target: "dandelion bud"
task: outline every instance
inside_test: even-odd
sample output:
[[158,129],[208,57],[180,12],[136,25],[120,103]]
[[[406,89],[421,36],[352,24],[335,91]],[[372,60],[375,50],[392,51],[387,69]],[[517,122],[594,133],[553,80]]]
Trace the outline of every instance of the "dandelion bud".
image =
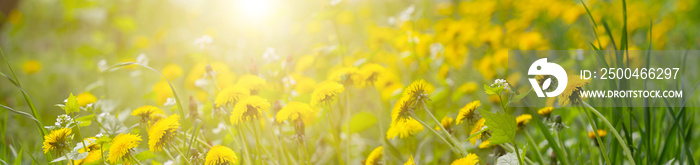
[[189,111],[190,111],[189,113],[190,117],[194,119],[198,117],[197,106],[198,106],[196,102],[196,101],[193,96],[190,96],[189,99]]
[[562,121],[562,119],[560,115],[556,115],[555,117],[554,115],[554,122],[557,123],[561,123]]
[[205,67],[206,75],[208,76],[212,76],[212,78],[215,74],[215,73],[211,65],[209,64],[208,63]]

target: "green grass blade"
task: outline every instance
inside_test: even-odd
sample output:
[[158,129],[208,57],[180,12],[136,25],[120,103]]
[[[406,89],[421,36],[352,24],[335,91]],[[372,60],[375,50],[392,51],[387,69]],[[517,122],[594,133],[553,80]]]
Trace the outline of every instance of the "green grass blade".
[[40,131],[42,135],[42,137],[46,135],[48,132],[43,128],[43,124],[41,124],[41,118],[33,102],[26,91],[21,87],[21,84],[17,78],[12,67],[9,63],[9,61],[5,55],[3,50],[4,49],[0,48],[0,54],[2,54],[3,58],[11,73],[13,77],[13,79],[3,74],[2,75],[12,80],[13,85],[14,85],[21,90],[24,98],[27,103],[31,109],[32,115],[38,121],[37,126]]
[[175,89],[170,80],[169,80],[159,71],[153,68],[139,63],[133,62],[125,62],[123,63],[115,64],[104,71],[106,72],[113,69],[117,69],[123,67],[131,65],[135,65],[147,68],[157,73],[168,82],[169,85],[174,97],[175,97],[177,103],[177,107],[180,114],[180,117],[183,122],[186,121],[185,118],[185,114],[180,100]]
[[[535,121],[537,127],[541,132],[543,134],[549,145],[553,150],[557,159],[561,161],[563,165],[568,165],[570,164],[568,159],[564,154],[563,150],[562,149],[555,140],[551,133],[549,129],[542,121],[537,115],[532,115],[532,120],[530,121]],[[531,112],[531,114],[537,114],[535,110],[530,106],[528,102],[523,100],[523,104],[524,103],[530,108],[528,108]]]
[[[651,126],[651,109],[649,106],[649,98],[644,98],[643,102],[644,108],[643,108],[645,128],[644,132],[645,134],[643,141],[645,142],[646,150],[646,157],[647,163],[655,162],[654,161],[654,157],[655,153],[653,152],[654,150],[652,147],[652,142],[651,140],[653,129]],[[649,39],[649,44],[647,52],[646,62],[646,66],[644,66],[648,69],[650,67],[651,49],[652,40],[651,40],[653,25],[650,20]],[[648,80],[649,79],[644,79],[644,90],[647,90]]]
[[15,113],[22,116],[35,121],[35,122],[39,122],[38,120],[31,115],[25,112],[16,110],[7,106],[3,105],[0,105],[0,107],[1,107],[10,111],[11,112]]

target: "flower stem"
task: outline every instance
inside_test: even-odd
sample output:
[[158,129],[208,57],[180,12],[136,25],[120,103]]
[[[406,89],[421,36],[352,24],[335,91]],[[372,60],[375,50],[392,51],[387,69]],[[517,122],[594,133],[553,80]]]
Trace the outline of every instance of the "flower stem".
[[519,164],[524,164],[520,154],[519,149],[515,141],[515,140],[511,143],[513,143],[513,148],[514,146],[516,156],[518,160]]
[[171,145],[171,147],[175,149],[183,158],[187,164],[191,165],[191,163],[187,157],[186,158],[186,154],[185,156],[182,151],[174,145],[171,143],[167,143]]
[[434,134],[441,140],[450,147],[453,151],[453,152],[461,154],[461,153],[458,149],[454,147],[452,143],[451,143],[447,140],[441,135],[436,131],[424,122],[422,120],[418,119],[416,114],[412,112],[408,114],[413,118],[421,124],[427,129]]
[[127,154],[131,160],[132,159],[135,163],[136,161],[136,164],[141,165],[142,165],[131,153],[127,153]]
[[426,103],[424,102],[422,102],[422,106],[423,108],[426,112],[437,124],[441,129],[441,130],[452,144],[454,146],[459,150],[459,152],[462,156],[466,156],[467,152],[466,151],[456,139],[444,128],[439,120],[437,120],[427,107]]
[[605,145],[603,143],[597,131],[598,129],[597,125],[593,122],[591,115],[586,111],[582,109],[579,109],[585,114],[586,118],[589,122],[593,129],[593,131],[595,135],[596,141],[598,145],[599,148],[598,148],[603,158],[603,159],[606,163],[607,164],[611,164],[611,162],[607,154]]
[[[250,153],[249,148],[248,150],[247,140],[243,133],[239,125],[238,131],[241,139],[242,139],[243,143],[242,145],[244,149],[246,156],[248,165],[249,164],[251,164],[252,159]],[[234,138],[235,136],[231,133]]]
[[326,114],[328,118],[328,122],[329,122],[334,139],[334,143],[332,143],[332,144],[336,150],[336,154],[340,165],[344,165],[345,163],[342,156],[340,148],[338,143],[340,142],[339,133],[336,129],[333,123],[333,119],[331,115],[330,115],[333,111],[332,105],[329,102],[328,107],[329,105],[329,110]]
[[621,137],[618,132],[612,124],[601,114],[594,108],[582,100],[581,103],[587,107],[594,114],[600,118],[603,122],[611,131],[615,137],[620,143],[628,159],[632,165],[636,165],[636,164],[633,157],[631,152],[626,143]]
[[534,154],[537,159],[538,160],[540,164],[544,164],[544,161],[541,155],[539,154],[541,153],[539,148],[534,140],[530,134],[527,130],[524,130],[526,137],[527,138],[529,143],[532,145],[534,150],[535,150],[535,154]]

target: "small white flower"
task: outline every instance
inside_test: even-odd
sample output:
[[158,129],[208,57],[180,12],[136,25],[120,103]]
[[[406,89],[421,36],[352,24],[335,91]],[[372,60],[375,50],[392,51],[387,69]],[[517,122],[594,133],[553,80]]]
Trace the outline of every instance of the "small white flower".
[[343,1],[341,0],[330,0],[330,5],[333,6],[334,6],[340,3],[341,2]]
[[99,133],[94,136],[97,138],[101,138],[103,135],[103,133]]
[[164,103],[164,106],[172,106],[176,104],[176,100],[174,98],[170,97],[168,98],[167,99],[166,103]]
[[438,54],[444,51],[444,46],[440,43],[434,43],[430,45],[430,55],[431,59],[435,59],[436,58]]
[[137,64],[138,63],[145,66],[148,66],[149,59],[148,58],[144,53],[140,53],[136,60]]
[[212,129],[212,133],[217,134],[226,128],[225,127],[225,126],[223,122],[220,122],[216,128]]
[[285,87],[289,87],[295,85],[296,83],[295,79],[291,76],[286,76],[282,78],[282,81]]
[[195,80],[194,84],[196,85],[194,86],[205,89],[209,84],[209,80],[208,79],[203,77],[204,78],[202,78]]
[[263,59],[270,61],[276,61],[280,60],[280,57],[276,54],[276,50],[273,48],[268,47],[262,55]]
[[399,23],[409,21],[411,19],[411,15],[414,13],[415,9],[416,8],[412,5],[411,5],[403,11],[397,16],[398,18]]
[[107,70],[108,68],[109,70],[109,67],[106,60],[104,59],[100,60],[97,64],[97,67],[101,73],[102,72],[103,72]]
[[194,44],[200,48],[201,49],[205,49],[207,45],[211,44],[213,42],[213,38],[211,36],[207,35],[204,35],[200,37],[196,39],[195,38]]

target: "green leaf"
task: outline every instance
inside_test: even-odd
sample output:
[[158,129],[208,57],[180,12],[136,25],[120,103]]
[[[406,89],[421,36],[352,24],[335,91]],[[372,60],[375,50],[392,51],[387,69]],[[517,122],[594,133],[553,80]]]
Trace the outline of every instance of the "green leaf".
[[78,48],[77,47],[77,52],[78,52],[84,56],[86,56],[90,57],[103,54],[104,53],[100,50],[96,48],[92,47],[88,45],[83,45]]
[[65,106],[62,107],[64,110],[66,114],[70,114],[75,112],[79,112],[80,111],[80,107],[77,100],[77,96],[76,98],[71,92],[70,94],[66,101]]
[[24,150],[25,149],[21,148],[17,155],[15,159],[14,165],[21,165],[22,163],[22,155],[24,151]]
[[497,95],[501,93],[504,89],[504,87],[502,86],[500,86],[493,88],[491,86],[484,84],[484,89],[486,94],[493,95]]
[[143,152],[136,154],[135,157],[137,160],[142,161],[153,158],[157,157],[156,156],[156,155],[149,151],[143,151]]
[[350,123],[350,131],[351,133],[355,133],[363,131],[371,127],[377,123],[378,119],[373,114],[366,112],[360,112],[352,116],[349,125]]
[[507,153],[507,154],[497,158],[497,160],[496,164],[501,165],[516,165],[520,164],[518,162],[517,156],[513,153]]
[[92,114],[90,115],[84,116],[76,118],[77,121],[80,122],[80,127],[83,127],[91,125],[91,123],[93,119],[94,115]]
[[530,90],[529,90],[526,92],[520,94],[513,98],[510,102],[515,102],[520,100],[527,96],[532,90],[531,88]]
[[515,134],[517,130],[517,125],[515,117],[509,114],[494,113],[484,110],[480,110],[480,112],[485,119],[485,124],[491,131],[491,138],[489,138],[492,144],[497,144],[508,143],[513,142],[515,138]]

